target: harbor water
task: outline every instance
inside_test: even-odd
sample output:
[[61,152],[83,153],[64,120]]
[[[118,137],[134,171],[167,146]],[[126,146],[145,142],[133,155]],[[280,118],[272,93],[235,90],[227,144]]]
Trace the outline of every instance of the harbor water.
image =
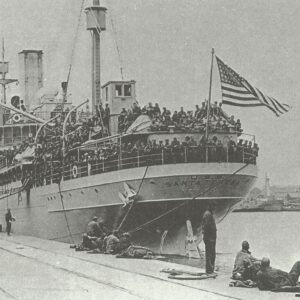
[[240,248],[242,240],[248,240],[250,244],[250,250],[254,256],[258,258],[263,257],[269,257],[273,267],[289,271],[295,261],[300,260],[300,256],[299,252],[300,246],[300,241],[298,229],[300,217],[300,212],[240,212],[238,213],[232,213],[218,225],[217,252],[224,255],[228,254],[231,260]]
[[[216,270],[227,273],[231,273],[233,266],[236,253],[241,249],[241,244],[243,240],[247,240],[250,244],[250,250],[255,258],[269,257],[272,266],[286,271],[290,270],[295,261],[300,260],[300,256],[299,252],[300,246],[300,239],[297,230],[300,216],[300,212],[282,212],[242,212],[232,213],[217,225],[217,247]],[[196,267],[205,268],[205,247],[202,241],[199,246],[201,254],[201,259],[178,256],[165,256],[162,260],[168,261],[179,264],[192,266]]]

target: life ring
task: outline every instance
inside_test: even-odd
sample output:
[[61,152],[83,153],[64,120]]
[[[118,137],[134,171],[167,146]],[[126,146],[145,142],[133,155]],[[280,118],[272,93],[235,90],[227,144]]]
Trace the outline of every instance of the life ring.
[[13,119],[14,122],[17,123],[21,121],[21,117],[20,114],[14,114],[12,119]]
[[78,169],[77,165],[74,165],[72,169],[72,172],[73,178],[77,178],[78,173]]

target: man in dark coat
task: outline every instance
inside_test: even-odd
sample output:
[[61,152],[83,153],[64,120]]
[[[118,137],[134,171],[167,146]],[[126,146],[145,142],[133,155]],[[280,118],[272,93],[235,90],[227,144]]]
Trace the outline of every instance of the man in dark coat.
[[87,232],[88,236],[95,237],[100,237],[102,233],[102,232],[99,225],[98,221],[97,221],[98,219],[95,215],[92,220],[92,221],[89,222],[87,226]]
[[213,202],[209,202],[207,209],[204,213],[202,223],[203,240],[205,244],[206,267],[206,273],[211,275],[214,271],[215,264],[216,250],[216,225],[213,213],[215,209],[215,203]]
[[270,258],[263,258],[261,262],[261,269],[257,274],[258,282],[257,282],[259,290],[275,290],[285,286],[296,286],[300,273],[300,261],[297,261],[293,266],[289,273],[281,270],[270,267]]
[[7,235],[10,235],[11,229],[11,225],[12,221],[15,221],[15,218],[12,216],[10,208],[8,208],[7,211],[6,215],[5,213],[6,227]]

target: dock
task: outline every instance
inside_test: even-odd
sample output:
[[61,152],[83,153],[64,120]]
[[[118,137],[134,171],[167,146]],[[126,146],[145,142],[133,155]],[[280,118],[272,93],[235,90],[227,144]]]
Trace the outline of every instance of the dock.
[[276,293],[260,291],[256,288],[245,288],[229,287],[230,272],[220,271],[216,279],[194,280],[179,280],[169,279],[168,274],[160,272],[164,268],[176,268],[200,273],[201,269],[157,260],[133,259],[117,258],[113,255],[97,254],[90,254],[86,252],[77,252],[70,248],[68,244],[31,237],[14,235],[10,236],[0,233],[0,265],[0,299],[52,299],[73,299],[158,299],[190,299],[243,299],[247,300],[268,299],[294,299],[295,295],[291,293]]

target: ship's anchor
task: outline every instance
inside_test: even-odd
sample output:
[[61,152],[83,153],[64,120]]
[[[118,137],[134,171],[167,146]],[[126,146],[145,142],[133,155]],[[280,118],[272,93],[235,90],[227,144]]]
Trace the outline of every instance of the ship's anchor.
[[162,256],[164,243],[166,237],[168,233],[168,230],[165,230],[162,235],[161,239],[160,248],[160,253]]
[[186,220],[187,233],[186,238],[185,244],[186,252],[186,256],[190,258],[191,257],[199,256],[199,258],[203,258],[203,256],[197,244],[196,239],[193,232],[192,224],[190,220]]
[[126,183],[123,184],[125,192],[123,193],[119,192],[119,197],[120,199],[123,203],[123,208],[127,206],[128,204],[133,202],[134,198],[136,195],[136,194],[135,190]]

